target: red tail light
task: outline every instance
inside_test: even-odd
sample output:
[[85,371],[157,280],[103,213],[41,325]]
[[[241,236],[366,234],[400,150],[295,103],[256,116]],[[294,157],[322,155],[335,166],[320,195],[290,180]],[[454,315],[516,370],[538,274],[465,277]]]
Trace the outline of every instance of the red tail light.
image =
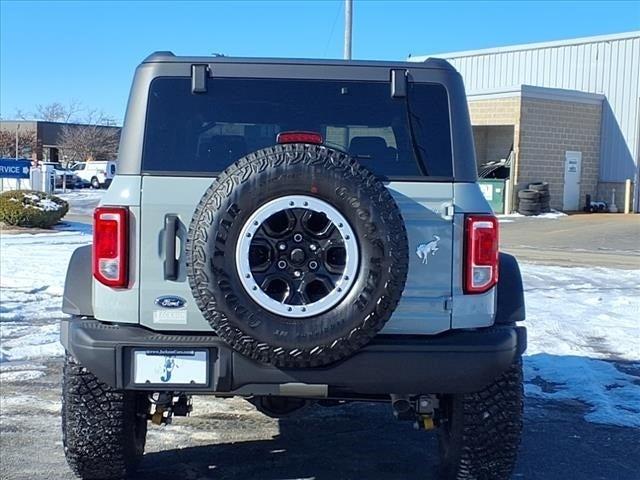
[[278,144],[295,143],[300,143],[323,144],[323,138],[321,134],[313,132],[297,132],[293,131],[291,132],[282,132],[277,135],[276,141]]
[[93,255],[93,275],[102,284],[113,287],[126,287],[128,283],[128,209],[123,207],[97,207],[94,212]]
[[486,292],[496,284],[498,280],[499,225],[497,220],[494,216],[486,215],[473,215],[465,217],[465,293],[473,294]]

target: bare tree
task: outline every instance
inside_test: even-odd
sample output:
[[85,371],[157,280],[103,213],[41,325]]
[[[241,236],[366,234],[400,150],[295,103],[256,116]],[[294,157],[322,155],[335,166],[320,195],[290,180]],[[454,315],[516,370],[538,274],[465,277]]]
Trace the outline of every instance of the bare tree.
[[[18,130],[18,142],[19,146],[18,157],[25,158],[30,158],[32,154],[36,149],[36,132],[30,129],[28,130]],[[15,131],[8,130],[0,130],[0,156],[3,157],[15,158],[16,154],[16,136]]]
[[35,112],[29,112],[20,109],[16,110],[15,117],[19,120],[41,120],[47,122],[58,122],[67,123],[71,122],[76,123],[84,121],[82,113],[88,110],[77,100],[72,100],[66,104],[59,102],[55,102],[44,104],[37,104]]
[[81,103],[76,100],[71,100],[67,106],[59,102],[55,102],[44,105],[37,105],[36,108],[35,117],[44,121],[69,123],[71,121],[77,121],[77,115],[83,110]]
[[94,123],[95,124],[63,126],[59,141],[67,161],[68,162],[107,159],[116,157],[117,153],[120,132],[119,129]]
[[[63,153],[63,164],[78,161],[110,159],[116,157],[119,140],[120,128],[116,128],[116,121],[98,109],[88,109],[79,102],[74,100],[65,105],[59,102],[55,102],[44,105],[37,105],[35,113],[26,113],[20,110],[16,110],[16,118],[21,119],[29,118],[39,120],[66,123],[77,123],[63,126],[57,142]],[[0,139],[0,152],[4,155],[15,156],[15,133],[2,131]],[[25,149],[30,151],[36,148],[35,132],[32,132],[33,140],[24,132],[20,132],[19,142],[22,147],[21,151]]]
[[29,120],[33,118],[33,115],[21,109],[16,109],[13,117],[18,120]]
[[93,125],[116,126],[116,120],[112,117],[108,116],[103,110],[93,109],[86,109],[86,112],[82,120],[82,123]]

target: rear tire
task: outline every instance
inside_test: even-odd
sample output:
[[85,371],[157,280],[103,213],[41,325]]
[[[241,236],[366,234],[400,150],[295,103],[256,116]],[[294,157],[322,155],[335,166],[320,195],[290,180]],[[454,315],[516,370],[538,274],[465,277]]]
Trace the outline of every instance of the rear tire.
[[101,187],[100,183],[97,177],[93,177],[91,180],[91,187],[94,189],[100,189]]
[[440,458],[443,478],[449,480],[506,480],[510,478],[515,464],[522,430],[523,400],[522,363],[519,358],[512,366],[492,383],[481,391],[476,393],[451,395],[443,398],[443,410],[445,414],[445,421],[439,430]]
[[66,459],[73,472],[81,478],[87,480],[105,480],[126,478],[135,471],[143,455],[146,437],[149,403],[145,394],[127,391],[119,391],[101,382],[71,356],[67,354],[63,373],[62,418],[63,442]]

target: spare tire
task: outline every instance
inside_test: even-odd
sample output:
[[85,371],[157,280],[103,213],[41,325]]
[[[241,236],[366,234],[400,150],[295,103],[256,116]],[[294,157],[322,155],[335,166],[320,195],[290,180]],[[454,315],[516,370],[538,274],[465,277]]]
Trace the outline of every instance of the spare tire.
[[385,186],[347,154],[321,146],[305,144],[288,144],[262,149],[235,161],[205,192],[192,218],[186,243],[188,280],[196,303],[215,332],[235,350],[255,360],[282,367],[304,367],[324,365],[347,357],[366,344],[384,325],[398,304],[405,284],[408,267],[408,244],[405,226],[399,209]]

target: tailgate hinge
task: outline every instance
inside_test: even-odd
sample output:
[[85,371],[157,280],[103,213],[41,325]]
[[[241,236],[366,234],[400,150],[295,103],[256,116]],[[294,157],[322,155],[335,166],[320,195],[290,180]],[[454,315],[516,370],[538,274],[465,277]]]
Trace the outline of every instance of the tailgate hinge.
[[451,312],[453,309],[453,298],[451,297],[449,297],[444,300],[444,311]]
[[450,204],[445,207],[445,217],[451,218],[454,216],[455,212],[455,206]]

